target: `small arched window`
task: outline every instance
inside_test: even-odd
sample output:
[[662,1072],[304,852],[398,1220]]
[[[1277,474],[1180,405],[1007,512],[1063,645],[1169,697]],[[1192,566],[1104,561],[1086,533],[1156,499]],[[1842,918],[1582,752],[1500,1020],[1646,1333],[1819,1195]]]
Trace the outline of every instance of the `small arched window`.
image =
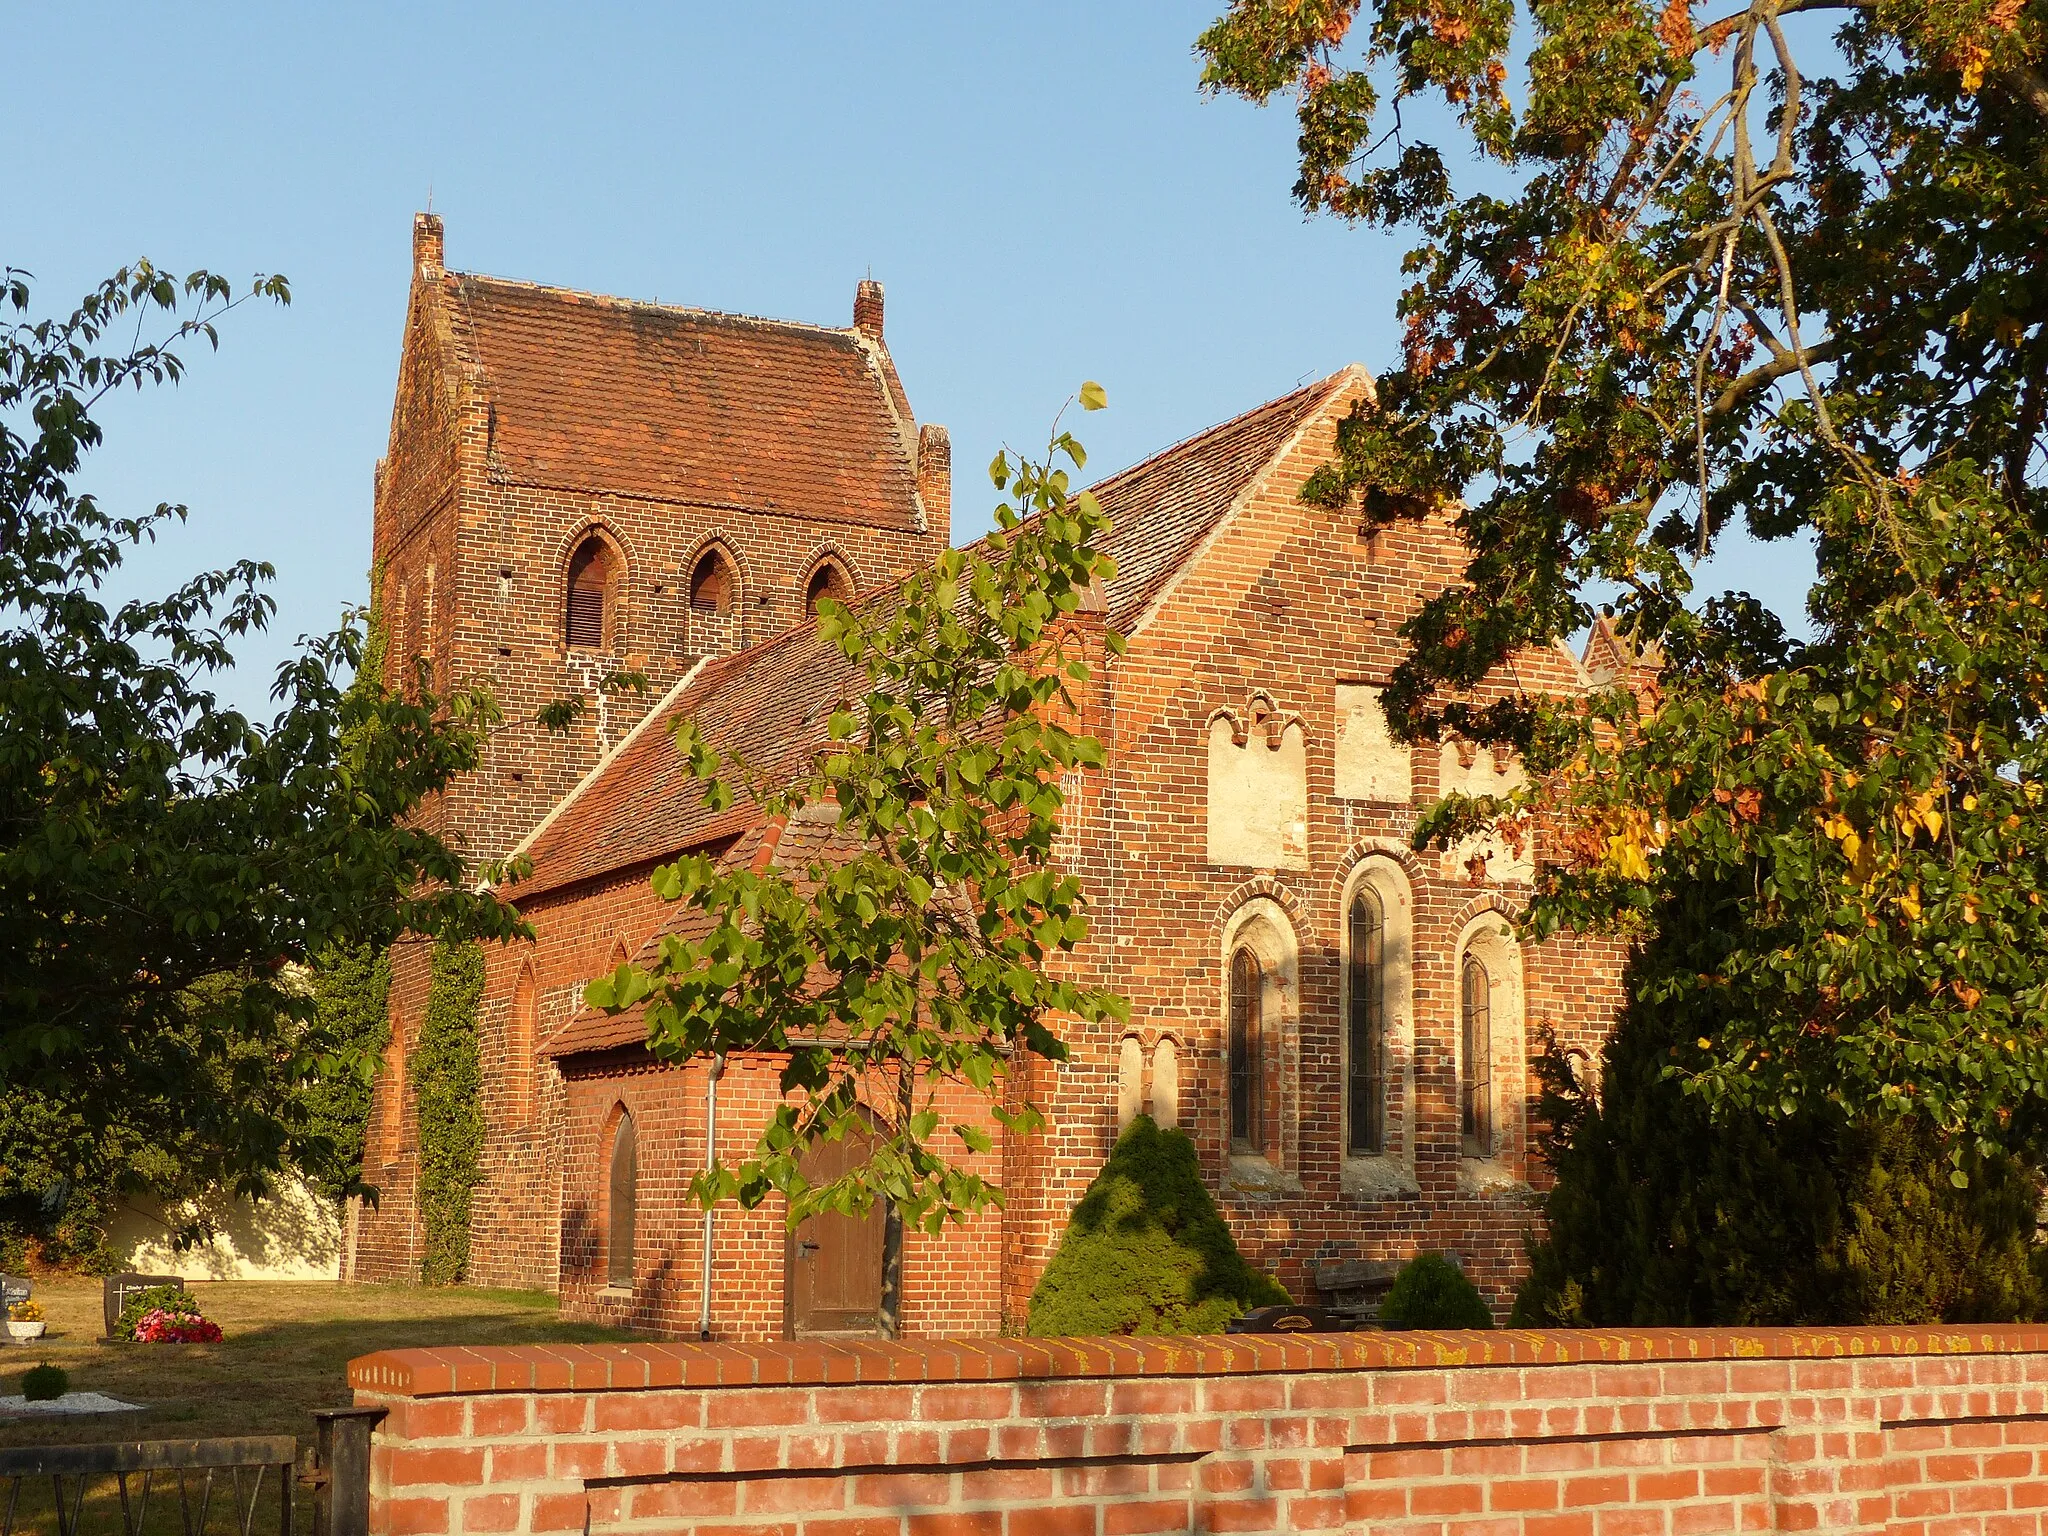
[[402,688],[408,697],[415,697],[419,678],[419,659],[426,654],[429,643],[427,632],[425,586],[409,586],[405,602],[405,620],[401,659]]
[[532,1103],[533,1052],[537,1029],[538,989],[532,962],[522,964],[513,995],[506,1056],[508,1079],[508,1097],[515,1123],[524,1124],[530,1119]]
[[1360,890],[1351,904],[1348,921],[1347,1153],[1356,1156],[1380,1155],[1385,1149],[1386,1063],[1386,1031],[1385,920],[1378,897],[1371,890]]
[[1493,1151],[1492,1054],[1491,1025],[1492,979],[1484,962],[1469,952],[1463,962],[1461,980],[1461,1059],[1462,1143],[1465,1156],[1490,1157]]
[[1261,1070],[1263,1009],[1262,1001],[1263,975],[1259,960],[1249,946],[1237,948],[1231,959],[1228,1026],[1229,1138],[1232,1151],[1257,1153],[1262,1147],[1260,1134],[1263,1087]]
[[607,642],[615,560],[611,549],[604,539],[593,533],[578,546],[569,563],[565,616],[565,642],[571,648],[602,649]]
[[730,613],[734,607],[737,585],[733,568],[721,551],[714,548],[705,550],[692,569],[689,590],[689,606],[696,613]]
[[821,602],[828,599],[845,605],[853,596],[851,584],[844,571],[837,562],[828,558],[820,562],[807,583],[805,599],[805,612],[808,617],[816,617]]
[[1152,1059],[1152,1082],[1151,1113],[1160,1129],[1174,1129],[1178,1125],[1179,1083],[1178,1045],[1171,1037],[1162,1037],[1155,1046]]
[[1136,1035],[1127,1035],[1121,1042],[1118,1061],[1117,1127],[1119,1135],[1143,1109],[1145,1060],[1142,1043]]
[[637,1138],[631,1113],[621,1109],[613,1133],[609,1170],[606,1269],[607,1285],[630,1290],[635,1278],[634,1252],[637,1205]]

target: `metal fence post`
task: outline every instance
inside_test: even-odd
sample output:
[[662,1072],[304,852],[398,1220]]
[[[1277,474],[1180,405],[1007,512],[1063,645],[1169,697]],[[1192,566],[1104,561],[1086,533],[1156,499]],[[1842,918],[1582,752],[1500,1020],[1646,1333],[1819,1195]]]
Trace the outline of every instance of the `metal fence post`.
[[316,1411],[314,1522],[314,1536],[368,1536],[371,1433],[388,1414],[384,1407]]

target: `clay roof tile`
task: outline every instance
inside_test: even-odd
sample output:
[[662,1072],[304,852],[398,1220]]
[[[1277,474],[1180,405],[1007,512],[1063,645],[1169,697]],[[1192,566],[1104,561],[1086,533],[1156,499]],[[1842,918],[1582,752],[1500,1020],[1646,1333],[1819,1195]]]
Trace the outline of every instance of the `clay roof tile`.
[[447,273],[439,279],[455,342],[491,402],[489,461],[492,473],[511,483],[896,528],[921,527],[912,450],[884,350],[853,331],[632,301],[471,274]]

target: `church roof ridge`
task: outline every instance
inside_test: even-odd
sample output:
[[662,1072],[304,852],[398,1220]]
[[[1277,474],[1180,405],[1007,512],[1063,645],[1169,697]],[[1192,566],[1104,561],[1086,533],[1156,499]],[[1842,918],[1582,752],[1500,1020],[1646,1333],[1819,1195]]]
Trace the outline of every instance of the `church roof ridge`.
[[526,291],[554,298],[633,311],[644,310],[662,314],[836,338],[857,346],[862,335],[853,325],[842,326],[691,305],[636,298],[476,271],[444,269],[441,277],[455,284],[475,283]]
[[1131,482],[1217,437],[1243,427],[1279,407],[1330,391],[1338,383],[1362,371],[1362,365],[1352,364],[1331,374],[1304,384],[1197,431],[1090,485],[1087,489],[1099,496],[1105,487]]

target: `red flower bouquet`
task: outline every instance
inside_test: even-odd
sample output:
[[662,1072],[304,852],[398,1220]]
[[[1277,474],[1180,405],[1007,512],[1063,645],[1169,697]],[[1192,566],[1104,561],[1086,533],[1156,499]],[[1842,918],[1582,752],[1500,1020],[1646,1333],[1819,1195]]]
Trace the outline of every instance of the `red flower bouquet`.
[[195,1312],[176,1312],[160,1308],[144,1315],[136,1324],[133,1337],[140,1342],[203,1343],[220,1342],[223,1336],[219,1326]]

